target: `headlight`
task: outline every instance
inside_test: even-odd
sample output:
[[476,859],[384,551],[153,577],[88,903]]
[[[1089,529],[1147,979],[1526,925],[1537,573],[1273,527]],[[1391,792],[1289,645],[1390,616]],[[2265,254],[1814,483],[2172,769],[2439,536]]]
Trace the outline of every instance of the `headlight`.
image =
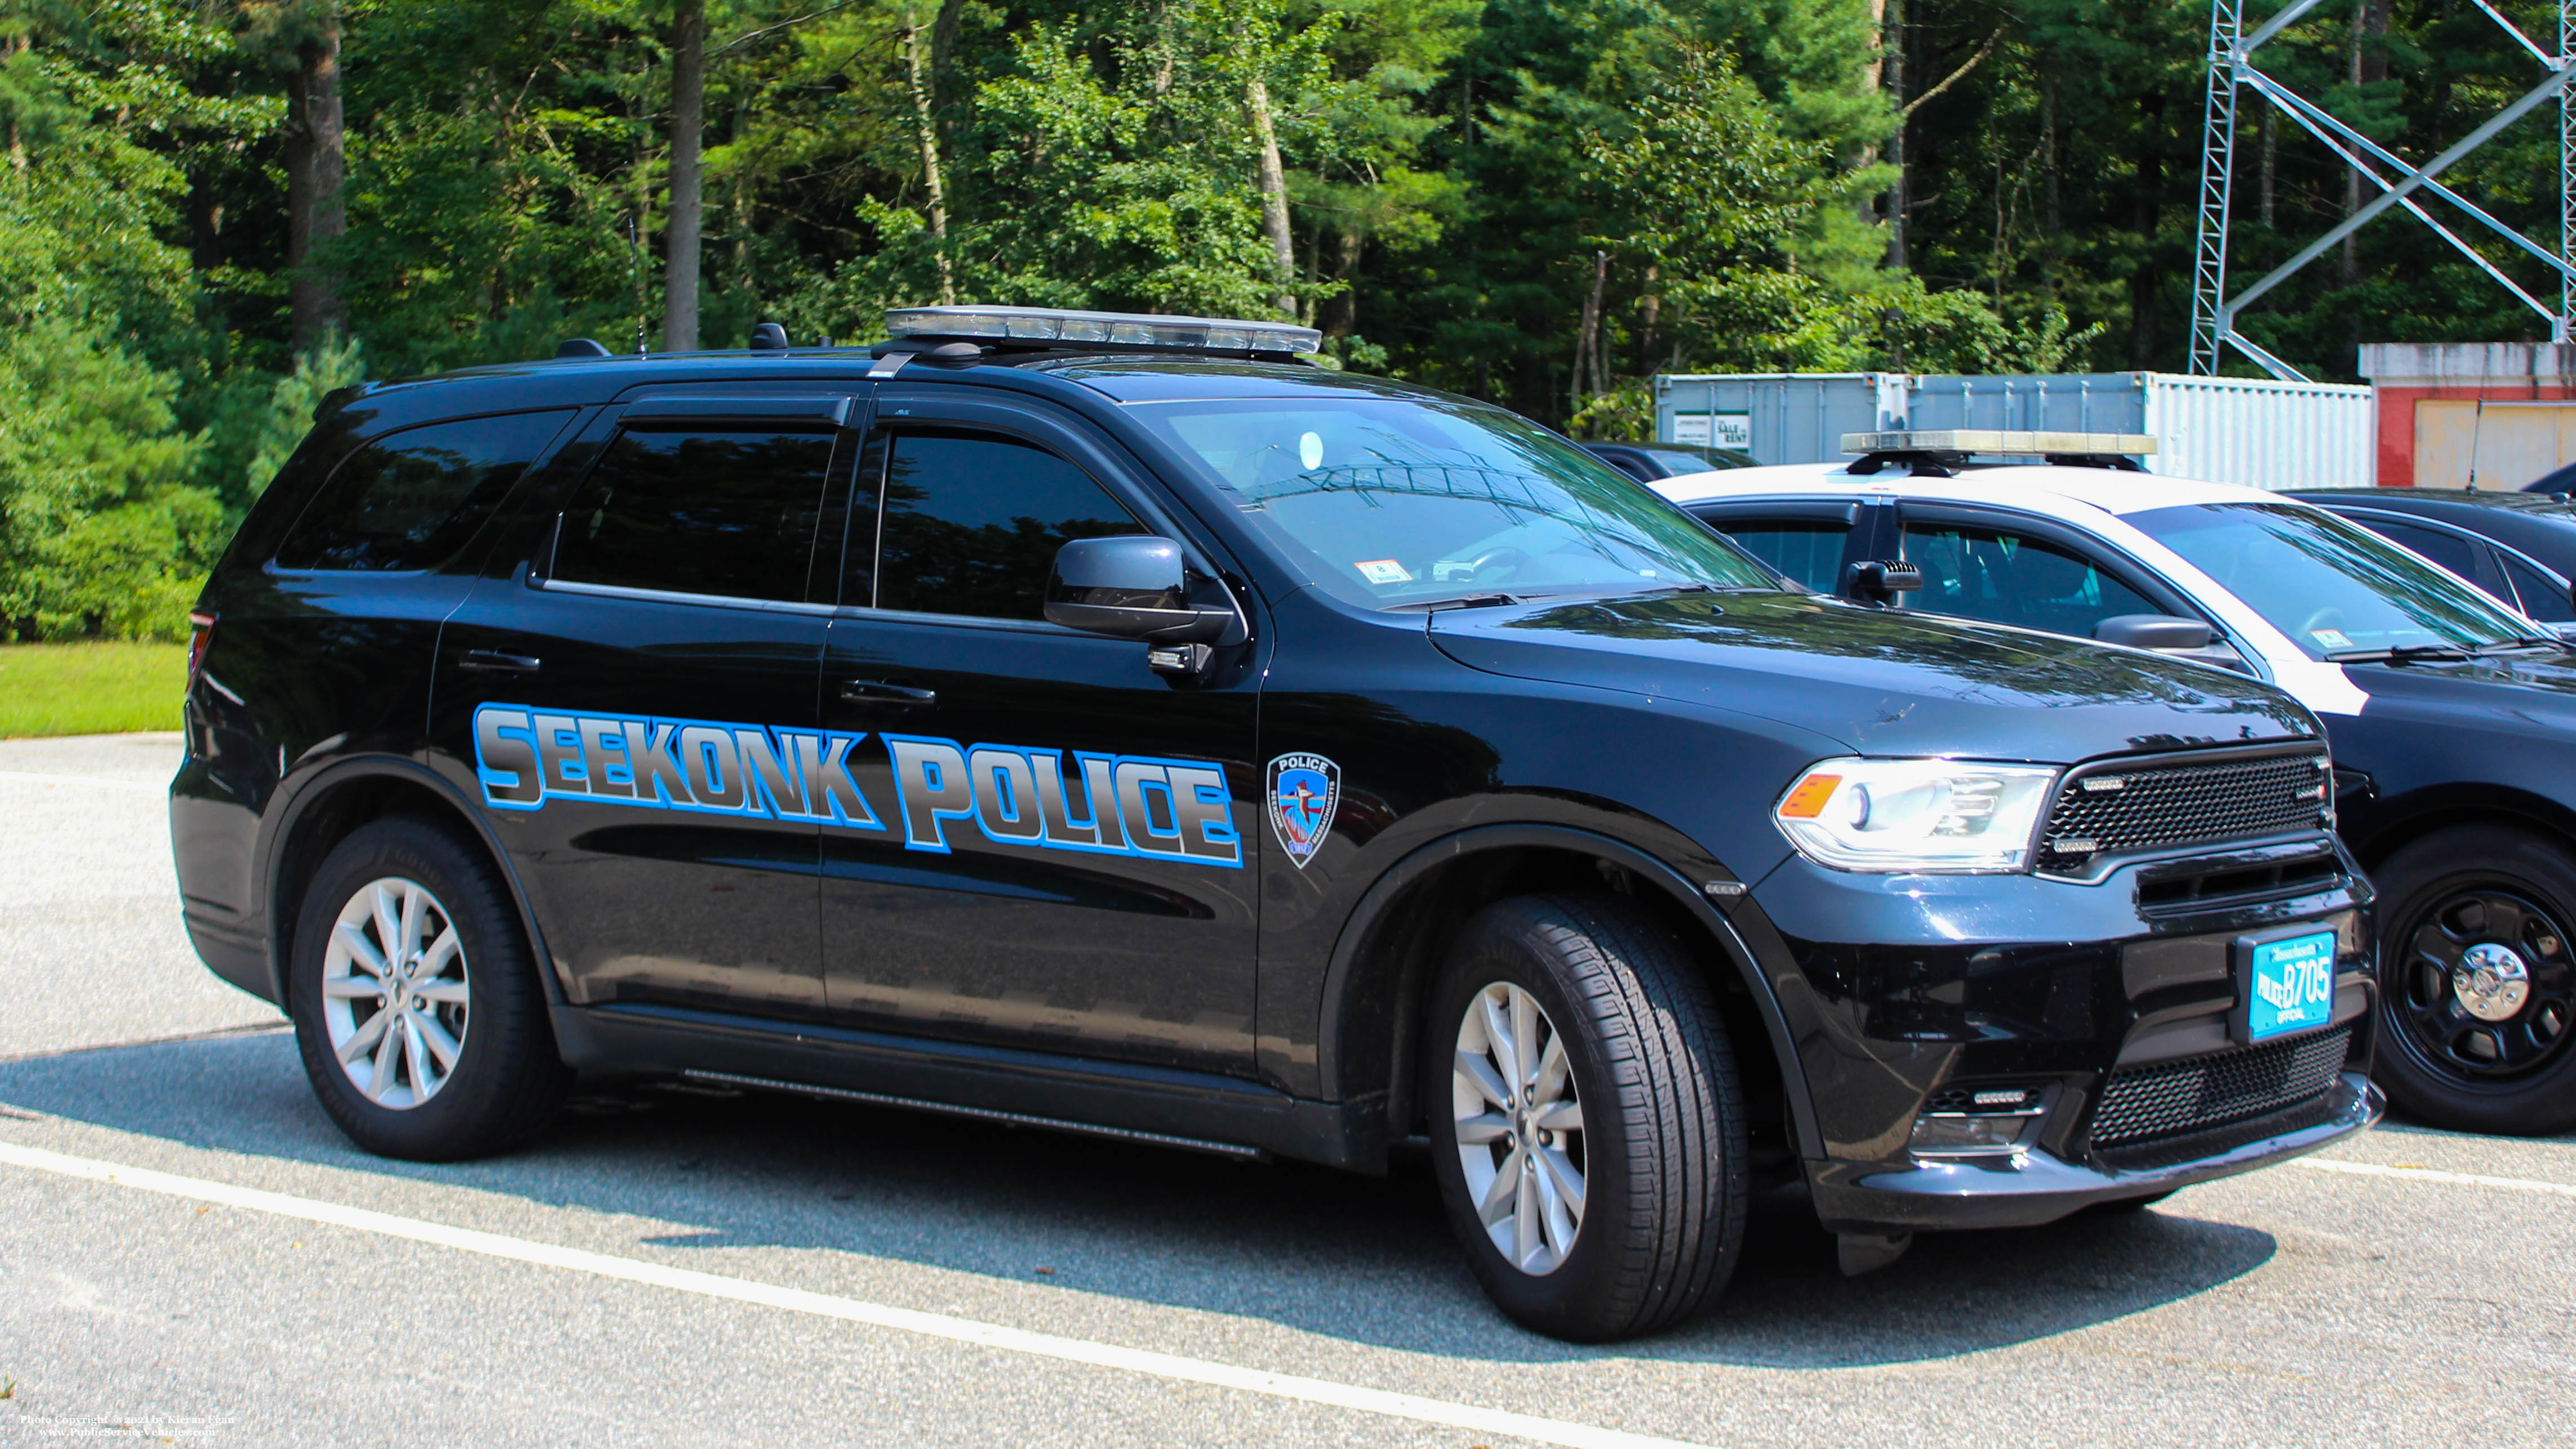
[[1775,821],[1801,853],[1821,864],[1845,870],[1881,872],[2011,872],[2025,867],[2038,819],[2059,771],[2056,767],[1989,764],[1944,760],[1855,759],[1828,760],[1812,766],[1775,806]]

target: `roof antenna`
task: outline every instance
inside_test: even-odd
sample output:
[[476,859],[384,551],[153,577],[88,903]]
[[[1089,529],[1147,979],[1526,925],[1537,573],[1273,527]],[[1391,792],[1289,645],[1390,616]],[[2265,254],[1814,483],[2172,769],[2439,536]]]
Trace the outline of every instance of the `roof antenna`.
[[750,350],[757,352],[788,350],[791,344],[783,326],[774,322],[761,322],[754,327],[750,341]]
[[2483,407],[2484,399],[2482,395],[2476,400],[2473,418],[2473,428],[2471,454],[2465,491],[2477,491],[2477,466],[2479,445],[2482,431]]

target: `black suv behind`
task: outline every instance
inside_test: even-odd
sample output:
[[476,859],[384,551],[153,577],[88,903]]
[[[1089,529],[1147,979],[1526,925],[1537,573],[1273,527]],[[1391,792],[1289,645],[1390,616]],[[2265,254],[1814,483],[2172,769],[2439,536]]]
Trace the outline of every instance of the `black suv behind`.
[[962,1112],[1209,1150],[1383,1170],[1391,1140],[1420,1133],[1478,1276],[1509,1313],[1548,1332],[1601,1339],[1673,1323],[1725,1283],[1755,1187],[1801,1176],[1853,1272],[1893,1258],[1915,1229],[2032,1224],[2310,1151],[2370,1122],[2366,889],[2334,844],[2316,721],[2266,684],[2145,654],[1814,599],[1543,428],[1473,402],[1297,363],[1313,334],[1247,324],[931,309],[878,349],[550,361],[338,393],[243,527],[204,596],[172,816],[188,929],[212,970],[288,1010],[320,1101],[367,1148],[433,1160],[501,1149],[540,1129],[574,1076],[662,1075]]

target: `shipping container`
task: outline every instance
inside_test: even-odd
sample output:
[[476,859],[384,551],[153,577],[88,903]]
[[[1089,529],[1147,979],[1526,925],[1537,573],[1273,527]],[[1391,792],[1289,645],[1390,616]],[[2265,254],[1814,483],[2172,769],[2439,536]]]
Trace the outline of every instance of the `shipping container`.
[[1658,441],[1696,443],[1747,452],[1764,464],[1821,461],[1840,458],[1839,443],[1842,434],[1902,426],[1907,378],[1889,373],[1657,376],[1655,380]]
[[1841,433],[1906,428],[2143,433],[2157,438],[2157,452],[2145,461],[2149,472],[2275,489],[2370,486],[2375,472],[2372,397],[2369,387],[2133,372],[2053,375],[1753,374],[1658,377],[1658,438],[1682,442],[1732,427],[1740,441],[1728,442],[1766,463],[1838,461]]

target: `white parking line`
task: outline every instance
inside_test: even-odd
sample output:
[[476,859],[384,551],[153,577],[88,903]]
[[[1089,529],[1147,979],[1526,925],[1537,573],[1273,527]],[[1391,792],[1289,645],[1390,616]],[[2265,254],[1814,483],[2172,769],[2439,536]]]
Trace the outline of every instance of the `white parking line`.
[[2559,1195],[2576,1198],[2576,1185],[2537,1180],[2455,1173],[2411,1166],[2392,1166],[2309,1157],[2297,1159],[2297,1165],[2315,1170],[2403,1180],[2414,1180]]
[[0,782],[17,782],[75,786],[105,786],[166,793],[169,787],[166,783],[121,779],[109,776],[56,775],[44,773],[0,770]]
[[897,1330],[988,1348],[1208,1385],[1478,1433],[1506,1436],[1573,1449],[1694,1449],[1677,1441],[1418,1396],[1043,1333],[542,1243],[290,1195],[62,1154],[0,1141],[0,1164],[292,1218],[569,1271]]

